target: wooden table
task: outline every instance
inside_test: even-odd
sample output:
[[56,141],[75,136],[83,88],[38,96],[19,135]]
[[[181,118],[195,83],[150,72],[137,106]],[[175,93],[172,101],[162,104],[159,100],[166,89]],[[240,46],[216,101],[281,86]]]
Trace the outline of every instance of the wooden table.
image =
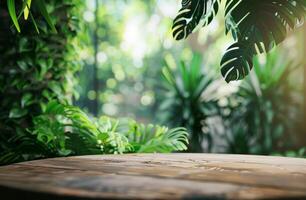
[[256,156],[209,154],[131,154],[129,155],[105,155],[58,158],[27,162],[0,167],[0,198],[6,196],[10,199],[29,199],[33,200],[56,199],[207,199],[282,199],[306,199],[306,159]]

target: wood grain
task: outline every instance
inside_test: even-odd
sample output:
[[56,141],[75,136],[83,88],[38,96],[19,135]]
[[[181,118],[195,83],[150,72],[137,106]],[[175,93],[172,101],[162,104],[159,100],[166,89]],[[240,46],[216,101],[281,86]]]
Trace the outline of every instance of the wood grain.
[[132,199],[249,199],[306,199],[306,159],[237,155],[207,154],[130,154],[128,155],[102,155],[47,159],[21,163],[0,167],[0,193],[14,199]]

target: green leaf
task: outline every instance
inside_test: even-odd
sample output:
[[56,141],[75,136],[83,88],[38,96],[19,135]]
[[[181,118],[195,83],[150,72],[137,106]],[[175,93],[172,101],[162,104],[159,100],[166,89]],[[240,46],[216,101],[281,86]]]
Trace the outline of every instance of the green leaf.
[[18,60],[17,63],[18,67],[24,71],[28,70],[28,66],[26,62],[22,60]]
[[48,12],[47,13],[46,4],[44,0],[36,0],[35,2],[39,10],[47,22],[53,33],[57,33],[57,31],[54,24],[53,23],[51,18]]
[[230,46],[227,50],[221,61],[221,72],[223,77],[225,78],[226,82],[243,79],[246,75],[248,75],[253,66],[253,54],[250,50],[250,48],[247,48],[244,44],[240,43],[237,42]]
[[31,102],[32,94],[31,93],[27,93],[23,95],[21,101],[21,105],[23,109],[24,107],[29,105]]
[[26,4],[25,8],[24,9],[24,19],[27,20],[28,18],[28,17],[30,10],[31,4],[31,0],[25,0]]
[[274,45],[280,43],[286,38],[288,30],[293,29],[302,21],[305,19],[306,9],[306,0],[295,0],[277,1],[267,0],[263,1],[253,0],[243,1],[233,0],[226,2],[226,23],[230,23],[226,27],[231,30],[234,34],[238,36],[239,40],[247,41],[250,45],[250,47],[257,46],[259,51],[263,52],[271,50]]
[[16,12],[15,4],[15,0],[7,0],[7,4],[9,13],[14,25],[18,32],[21,32],[17,17]]
[[40,32],[38,28],[38,26],[31,12],[30,11],[30,16],[32,23],[33,23],[37,33],[39,34]]
[[[281,0],[277,1],[273,0],[225,0],[225,18],[226,34],[231,31],[234,40],[239,43],[243,43],[247,48],[243,49],[250,51],[246,53],[239,53],[240,56],[236,55],[236,60],[229,60],[227,57],[235,58],[234,54],[239,52],[239,50],[228,52],[223,56],[224,60],[220,63],[231,62],[231,64],[222,67],[223,71],[222,73],[227,82],[244,78],[248,73],[251,66],[250,57],[259,53],[265,53],[270,51],[277,45],[284,41],[287,36],[289,31],[293,30],[300,26],[305,21],[306,11],[306,0]],[[203,19],[205,25],[209,24],[217,13],[221,2],[220,0],[182,0],[182,7],[174,20],[172,28],[174,39],[179,40],[186,38],[191,34]],[[232,48],[228,50],[233,50]]]
[[199,25],[200,21],[203,21],[203,26],[208,25],[213,19],[217,13],[219,9],[220,0],[182,0],[182,8],[180,9],[178,14],[176,18],[174,19],[172,29],[173,33],[173,37],[177,40],[180,40],[185,38],[189,36],[188,35],[192,33],[195,28]]
[[48,83],[48,87],[57,95],[61,95],[62,93],[62,88],[60,83],[59,85],[59,83],[55,81],[52,81]]
[[27,110],[22,109],[18,108],[15,108],[11,109],[11,110],[9,114],[9,118],[18,118],[22,117],[27,114]]
[[185,61],[181,61],[179,67],[180,72],[182,79],[184,88],[187,90],[188,90],[190,84],[189,80],[189,76],[190,76],[188,69],[187,71],[187,67],[184,62]]
[[191,64],[189,71],[190,80],[189,78],[190,84],[189,82],[191,90],[194,90],[197,85],[198,80],[201,75],[201,70],[202,58],[201,54],[197,53],[196,52],[193,56]]
[[139,148],[138,153],[154,153],[152,152],[168,153],[174,151],[182,151],[187,149],[186,143],[187,145],[188,143],[188,134],[185,128],[178,128],[169,130],[165,127],[155,126],[149,124],[149,125],[146,126],[142,125],[139,126],[139,132],[141,137],[133,141],[134,144]]

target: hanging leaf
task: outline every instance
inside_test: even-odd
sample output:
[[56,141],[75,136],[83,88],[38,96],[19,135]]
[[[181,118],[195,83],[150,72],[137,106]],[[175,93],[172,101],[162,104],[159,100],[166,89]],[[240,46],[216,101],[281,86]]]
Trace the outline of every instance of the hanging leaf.
[[246,75],[248,75],[253,66],[252,57],[253,59],[253,54],[250,50],[245,44],[237,42],[229,47],[226,52],[221,61],[221,72],[223,77],[225,78],[226,82],[229,82],[235,80],[239,80],[243,79]]
[[47,22],[53,33],[57,33],[57,31],[54,24],[53,23],[51,18],[48,12],[47,13],[46,4],[44,0],[36,0],[35,3],[37,6],[39,10]]
[[288,30],[294,29],[297,25],[303,21],[306,10],[306,0],[293,0],[263,1],[253,0],[243,1],[233,0],[231,1],[227,1],[226,6],[226,22],[231,24],[226,26],[228,30],[230,29],[234,34],[238,36],[239,40],[244,40],[250,44],[250,47],[256,47],[258,51],[262,53],[271,50],[276,45],[283,41],[286,38]]
[[[252,56],[258,53],[265,53],[270,51],[275,46],[282,42],[286,37],[289,30],[293,30],[297,26],[304,20],[306,11],[306,0],[292,0],[264,1],[252,0],[244,1],[232,0],[226,2],[226,23],[227,32],[231,31],[234,37],[239,41],[244,43],[244,45],[238,44],[236,43],[230,47],[221,62],[222,75],[225,77],[227,82],[244,78],[252,67]],[[230,60],[236,58],[236,60]]]
[[37,24],[31,12],[29,12],[32,23],[33,23],[37,33],[39,34],[40,32]]
[[28,18],[29,12],[31,5],[31,0],[25,0],[26,4],[25,8],[24,9],[24,19],[27,20]]
[[172,28],[173,33],[173,37],[177,40],[185,39],[188,35],[192,33],[194,29],[198,26],[201,20],[202,20],[204,25],[205,25],[209,24],[217,13],[218,12],[220,0],[182,0],[182,7],[179,11],[179,12],[177,16],[174,20]]
[[219,10],[219,7],[221,3],[221,0],[211,0],[211,4],[209,4],[210,6],[209,5],[208,9],[206,13],[208,13],[203,15],[201,20],[203,24],[203,26],[207,26],[208,25],[212,22],[214,18],[217,14]]
[[[225,0],[225,19],[226,33],[231,32],[236,43],[231,46],[222,60],[222,75],[226,77],[226,81],[237,80],[241,79],[247,75],[252,66],[252,57],[258,53],[264,53],[268,52],[275,46],[284,41],[289,31],[293,30],[299,26],[305,21],[306,11],[306,0]],[[174,21],[173,28],[173,37],[177,40],[186,38],[196,27],[202,18],[204,26],[210,23],[218,11],[220,4],[220,0],[182,0],[182,7]]]
[[7,4],[9,13],[14,25],[19,33],[20,32],[21,32],[17,17],[16,13],[15,4],[15,0],[7,0]]

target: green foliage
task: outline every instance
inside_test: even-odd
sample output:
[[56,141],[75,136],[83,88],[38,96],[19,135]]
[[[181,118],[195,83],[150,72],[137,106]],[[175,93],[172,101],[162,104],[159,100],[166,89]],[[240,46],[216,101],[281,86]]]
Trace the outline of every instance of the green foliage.
[[[32,3],[33,6],[31,8],[31,0],[22,0],[22,4],[18,3],[15,7],[15,0],[7,0],[7,5],[9,13],[15,27],[18,32],[22,32],[21,31],[19,23],[19,19],[24,13],[24,19],[27,20],[28,18],[29,13],[32,21],[35,26],[37,33],[39,33],[39,30],[36,22],[33,16],[31,9],[33,7],[35,7],[39,13],[43,16],[47,23],[50,27],[52,31],[52,32],[56,33],[57,31],[54,24],[53,25],[52,19],[49,14],[46,7],[47,5],[44,0],[37,0]],[[16,7],[20,7],[21,10],[17,16],[16,12]]]
[[[0,1],[0,19],[1,23],[0,30],[0,52],[1,56],[0,63],[1,68],[0,75],[0,96],[5,98],[0,98],[0,153],[20,145],[16,137],[24,137],[27,129],[33,126],[33,117],[39,115],[45,107],[47,102],[53,99],[63,102],[70,102],[74,94],[73,85],[77,82],[73,74],[80,69],[80,63],[76,57],[78,51],[77,42],[75,37],[80,29],[78,20],[79,10],[82,6],[81,1],[74,1],[73,5],[70,1],[61,1],[51,0],[46,5],[49,12],[52,13],[52,21],[62,23],[57,23],[56,28],[60,31],[56,34],[47,31],[48,24],[39,14],[39,12],[34,6],[31,12],[34,15],[41,34],[37,35],[31,23],[19,23],[24,33],[18,34],[15,29],[10,29],[11,20],[5,6],[6,2]],[[40,143],[35,140],[34,143]]]
[[[163,1],[157,4],[156,0],[135,0],[131,1],[113,0],[103,2],[99,0],[98,13],[97,19],[99,26],[96,27],[95,19],[86,18],[88,13],[95,17],[95,9],[93,0],[85,0],[87,7],[83,10],[84,16],[83,22],[86,23],[87,30],[83,31],[81,41],[87,41],[87,45],[82,51],[82,57],[85,62],[83,69],[78,75],[79,81],[77,87],[80,97],[75,104],[91,113],[100,115],[119,116],[127,116],[149,122],[155,120],[155,99],[158,95],[156,86],[160,81],[161,60],[165,54],[175,54],[181,52],[183,48],[164,47],[167,35],[171,36],[167,30],[171,24],[169,17],[165,17],[168,12],[161,12],[165,6],[170,8],[175,5],[175,1]],[[98,45],[98,59],[97,66],[94,66],[93,61],[95,57],[94,52],[94,44]],[[93,36],[97,27],[98,42],[96,44]],[[94,85],[99,84],[99,89]],[[172,41],[169,45],[173,46]]]
[[186,144],[188,143],[186,130],[183,128],[170,129],[156,125],[148,124],[150,125],[138,124],[134,120],[127,119],[121,120],[109,118],[104,116],[99,119],[91,119],[82,111],[76,107],[68,105],[63,105],[53,101],[48,104],[43,114],[36,116],[33,120],[34,126],[25,133],[23,132],[10,139],[20,144],[7,150],[0,155],[0,163],[3,164],[30,159],[60,156],[96,154],[140,153],[146,153],[155,152],[168,153],[174,151],[181,151],[187,149]]
[[166,62],[166,67],[163,68],[163,76],[165,80],[165,86],[166,92],[162,102],[160,105],[160,112],[164,113],[162,116],[162,120],[174,126],[185,126],[190,132],[190,145],[189,150],[193,152],[202,152],[202,141],[205,136],[210,142],[211,138],[208,132],[203,132],[203,127],[205,127],[206,119],[217,112],[217,108],[216,101],[212,100],[208,100],[205,98],[211,94],[205,94],[213,83],[213,79],[209,76],[205,75],[201,72],[202,60],[201,56],[199,54],[195,54],[189,67],[186,66],[184,62],[181,62],[178,73],[172,71]]
[[255,71],[241,84],[238,93],[233,96],[239,102],[237,106],[233,107],[229,119],[229,123],[227,127],[231,130],[231,135],[228,139],[229,147],[229,152],[240,153],[269,154],[277,150],[292,148],[293,138],[297,125],[296,122],[299,122],[298,115],[299,106],[294,97],[297,93],[297,89],[290,81],[290,77],[297,66],[288,61],[281,59],[280,52],[276,51],[268,54],[265,60],[254,59]]
[[182,7],[179,11],[178,15],[174,20],[172,30],[173,28],[173,36],[176,40],[180,40],[186,38],[190,34],[191,34],[201,21],[203,25],[204,26],[209,24],[213,19],[218,12],[219,8],[220,0],[211,0],[213,1],[207,0],[182,0]]
[[[253,56],[259,53],[268,52],[275,46],[282,42],[286,38],[288,31],[293,30],[305,20],[306,8],[306,0],[264,0],[266,1],[250,0],[241,1],[239,0],[224,0],[225,4],[225,17],[226,33],[231,32],[236,43],[229,47],[221,62],[222,74],[227,82],[243,79],[248,74],[252,67],[252,60]],[[182,0],[182,8],[179,12],[178,16],[174,19],[173,32],[174,38],[178,40],[185,38],[195,29],[202,19],[204,19],[204,25],[211,21],[222,1],[198,0]]]
[[249,74],[249,73],[253,67],[253,54],[251,50],[247,47],[240,43],[236,43],[232,45],[227,49],[227,51],[221,61],[221,73],[223,77],[225,77],[226,82],[230,82],[231,80],[235,80],[242,79]]
[[[50,1],[46,4],[42,1],[36,3],[27,0],[28,5],[10,5],[10,11],[21,10],[17,18],[17,23],[23,33],[19,35],[15,29],[10,30],[11,17],[4,7],[5,2],[0,2],[1,20],[4,24],[0,28],[0,40],[1,44],[0,51],[2,55],[0,62],[2,69],[0,75],[0,87],[1,96],[5,96],[0,102],[1,107],[0,114],[0,128],[1,132],[0,139],[1,164],[49,157],[75,155],[117,153],[150,152],[168,152],[185,150],[188,142],[185,128],[170,129],[156,125],[144,125],[128,119],[121,120],[102,117],[98,119],[90,118],[78,108],[70,106],[73,94],[73,86],[77,83],[73,74],[79,70],[80,62],[76,59],[78,50],[77,33],[81,31],[78,19],[82,5],[82,1],[71,2],[67,1]],[[48,32],[47,28],[50,22],[55,22],[58,33]],[[22,14],[30,16],[34,23],[23,23],[20,18]],[[33,27],[42,34],[37,35],[32,33]]]
[[15,0],[7,0],[7,4],[9,13],[16,28],[18,32],[20,32],[20,28],[17,17],[15,7]]
[[119,128],[124,134],[128,139],[132,147],[131,152],[146,153],[154,152],[167,153],[174,151],[182,151],[187,149],[188,139],[187,140],[188,134],[184,128],[175,128],[170,130],[166,127],[162,126],[149,124],[150,125],[139,124],[132,120],[122,120],[122,124],[120,128]]
[[100,152],[109,153],[123,153],[126,149],[128,145],[127,140],[116,132],[116,124],[111,124],[108,120],[103,123],[94,122],[82,111],[79,108],[67,105],[62,105],[55,102],[52,102],[47,105],[46,111],[41,115],[34,118],[34,126],[32,134],[36,136],[39,141],[45,144],[57,151],[59,156],[64,156],[72,154],[76,155],[100,153]]
[[280,156],[293,157],[306,158],[306,147],[304,147],[296,151],[290,150],[292,151],[287,151],[283,153],[272,153],[273,156]]

